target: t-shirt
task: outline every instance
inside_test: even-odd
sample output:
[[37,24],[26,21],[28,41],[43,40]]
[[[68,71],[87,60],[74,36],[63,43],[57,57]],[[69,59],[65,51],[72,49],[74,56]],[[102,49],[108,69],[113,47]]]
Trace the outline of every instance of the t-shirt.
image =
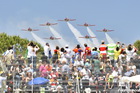
[[29,58],[33,56],[36,56],[36,52],[40,49],[35,47],[34,49],[32,46],[29,46],[27,47],[28,51],[28,56],[27,57]]
[[91,55],[91,51],[90,47],[86,47],[85,50],[85,54],[87,55]]
[[117,60],[118,60],[118,58],[121,52],[121,48],[120,50],[116,51],[118,50],[114,50],[114,59]]
[[44,46],[44,50],[45,56],[49,57],[49,55],[50,47],[48,46]]

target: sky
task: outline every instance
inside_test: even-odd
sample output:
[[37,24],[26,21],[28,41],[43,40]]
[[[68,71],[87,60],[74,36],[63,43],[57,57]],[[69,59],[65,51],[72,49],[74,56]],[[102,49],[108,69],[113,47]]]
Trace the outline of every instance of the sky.
[[0,7],[0,33],[4,32],[8,34],[9,35],[17,35],[23,38],[26,38],[30,40],[34,40],[30,32],[24,32],[20,30],[26,28],[30,27],[35,29],[39,29],[39,31],[34,33],[38,35],[40,38],[44,38],[49,37],[52,35],[48,27],[42,27],[38,25],[44,23],[48,22],[53,23],[58,23],[58,25],[52,27],[60,33],[65,40],[70,42],[71,43],[76,43],[75,37],[68,27],[66,23],[67,22],[61,22],[57,20],[62,19],[63,19],[67,17],[71,19],[76,19],[76,21],[70,22],[73,26],[81,32],[84,36],[88,34],[86,28],[84,27],[79,26],[76,24],[84,24],[85,22],[96,25],[95,27],[90,27],[91,30],[95,33],[97,38],[101,41],[106,39],[104,33],[98,32],[95,30],[100,30],[104,28],[114,30],[113,32],[109,32],[110,38],[111,36],[114,41],[119,41],[127,44],[131,43],[131,44],[135,42],[136,40],[140,40],[140,0],[1,0]]

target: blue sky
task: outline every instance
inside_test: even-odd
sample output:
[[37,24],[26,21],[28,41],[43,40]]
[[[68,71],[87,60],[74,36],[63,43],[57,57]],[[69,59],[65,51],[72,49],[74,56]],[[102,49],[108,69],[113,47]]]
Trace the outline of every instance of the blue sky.
[[105,39],[105,37],[104,33],[96,32],[96,30],[99,30],[104,28],[116,30],[113,32],[107,33],[116,41],[120,41],[128,44],[131,43],[135,42],[136,40],[140,39],[140,0],[2,0],[0,4],[0,9],[1,13],[0,18],[0,32],[4,32],[8,34],[9,35],[18,35],[22,37],[22,38],[26,38],[30,40],[34,40],[30,33],[28,32],[22,32],[21,29],[30,27],[40,29],[40,31],[34,33],[43,38],[46,37],[50,37],[51,33],[47,27],[40,27],[39,24],[47,22],[57,22],[58,24],[57,26],[53,26],[66,40],[70,39],[74,41],[75,39],[74,35],[72,33],[68,27],[65,22],[60,22],[56,20],[63,19],[66,17],[74,19],[76,19],[76,21],[70,22],[73,26],[77,28],[83,35],[87,34],[86,28],[79,26],[76,25],[78,24],[82,24],[86,22],[90,24],[94,24],[97,26],[93,27],[90,27],[94,32],[99,40],[101,40]]

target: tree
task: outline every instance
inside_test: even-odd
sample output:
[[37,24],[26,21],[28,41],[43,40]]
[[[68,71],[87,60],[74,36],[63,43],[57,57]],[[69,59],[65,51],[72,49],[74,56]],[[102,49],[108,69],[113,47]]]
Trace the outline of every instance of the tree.
[[134,45],[138,50],[138,54],[140,54],[140,40],[137,40],[134,44]]
[[[17,54],[21,54],[24,55],[26,53],[27,45],[30,41],[26,39],[20,38],[20,36],[9,36],[5,33],[0,33],[0,54],[4,53],[8,48],[12,46],[16,46],[17,47],[16,52]],[[42,52],[43,51],[43,47],[42,49],[41,45],[36,42],[32,41],[33,42],[39,46],[40,48],[39,52]]]

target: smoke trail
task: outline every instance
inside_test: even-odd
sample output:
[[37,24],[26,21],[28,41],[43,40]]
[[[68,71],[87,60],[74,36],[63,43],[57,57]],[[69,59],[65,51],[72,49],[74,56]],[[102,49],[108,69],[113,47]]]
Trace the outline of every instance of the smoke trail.
[[[42,47],[44,47],[46,43],[45,41],[35,34],[36,33],[31,32],[32,35],[37,42],[41,44]],[[54,45],[50,44],[51,49],[55,49],[55,45],[53,44]]]
[[84,43],[86,43],[86,40],[82,38],[79,39],[79,37],[85,37],[83,36],[82,35],[73,25],[68,22],[67,23],[67,24],[70,29],[76,38],[77,40],[81,45],[82,46],[84,47]]
[[106,33],[105,34],[106,38],[109,44],[115,44],[114,40]]
[[96,37],[96,38],[92,38],[93,44],[96,46],[94,47],[99,47],[99,45],[100,45],[98,40],[95,34],[93,33],[89,27],[87,27],[87,30],[90,36],[92,37]]
[[32,35],[37,42],[41,44],[41,46],[45,46],[45,44],[46,42],[40,38],[35,34],[32,32],[31,33]]
[[62,39],[58,40],[61,45],[61,46],[65,46],[67,43],[66,42],[58,32],[51,27],[49,25],[49,28],[53,35],[58,38],[60,38]]
[[88,39],[86,40],[89,47],[93,47],[94,45],[90,39]]

